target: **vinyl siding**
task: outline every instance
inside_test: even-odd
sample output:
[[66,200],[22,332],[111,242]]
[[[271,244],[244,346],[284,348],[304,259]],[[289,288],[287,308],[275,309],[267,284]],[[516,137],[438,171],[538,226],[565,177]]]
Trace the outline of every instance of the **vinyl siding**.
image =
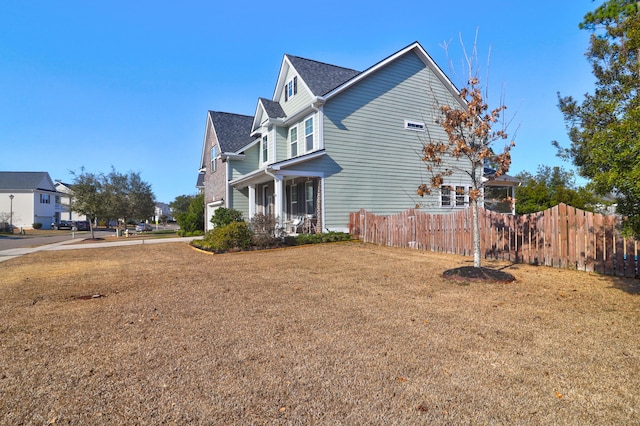
[[233,208],[242,212],[243,218],[248,221],[249,219],[249,201],[248,188],[244,188],[240,190],[232,188],[231,195],[232,200],[231,201]]
[[280,127],[276,127],[276,131],[273,133],[275,137],[276,157],[276,161],[280,161],[284,160],[288,158],[288,128]]
[[[341,94],[327,101],[324,107],[324,140],[327,158],[339,166],[340,171],[325,178],[325,224],[328,229],[343,228],[348,222],[348,213],[363,208],[382,214],[392,214],[420,204],[428,211],[440,211],[437,191],[430,197],[420,198],[416,193],[416,188],[430,177],[420,156],[422,144],[428,136],[446,139],[446,134],[436,122],[437,110],[434,104],[434,98],[441,104],[458,104],[452,95],[416,55],[410,52]],[[428,132],[418,132],[404,129],[405,119],[426,123]],[[469,182],[463,173],[449,178],[456,182]],[[450,160],[442,166],[461,166],[454,160]]]
[[303,83],[301,77],[296,74],[293,69],[290,68],[285,79],[285,84],[291,80],[295,76],[297,76],[298,86],[297,94],[292,98],[285,102],[284,89],[282,92],[279,100],[278,100],[286,115],[290,116],[308,106],[312,101],[312,97],[308,90]]
[[248,149],[244,151],[245,156],[244,160],[231,160],[231,180],[232,180],[258,169],[259,167],[259,157],[261,153],[260,148],[260,143],[257,143]]

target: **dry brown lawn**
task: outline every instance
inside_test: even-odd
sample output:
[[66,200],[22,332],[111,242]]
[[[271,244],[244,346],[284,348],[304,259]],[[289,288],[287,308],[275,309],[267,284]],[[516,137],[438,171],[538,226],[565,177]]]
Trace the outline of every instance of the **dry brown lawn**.
[[261,252],[209,255],[191,249],[186,243],[36,253],[0,263],[0,425],[35,424],[256,424],[407,425],[418,424],[640,424],[640,301],[638,281],[539,267],[487,262],[483,265],[503,268],[517,278],[510,284],[457,283],[441,279],[444,270],[469,264],[469,258],[353,243],[322,245]]

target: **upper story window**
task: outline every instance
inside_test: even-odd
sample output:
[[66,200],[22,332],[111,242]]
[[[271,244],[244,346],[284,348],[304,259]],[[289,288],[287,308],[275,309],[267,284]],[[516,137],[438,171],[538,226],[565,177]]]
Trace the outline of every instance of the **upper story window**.
[[306,152],[312,151],[314,146],[314,130],[313,117],[308,118],[310,119],[305,120],[304,124],[305,128],[305,148]]
[[40,203],[43,204],[50,204],[50,195],[48,194],[40,194]]
[[264,135],[262,139],[261,146],[262,158],[262,162],[264,163],[268,162],[269,155],[268,148],[268,136]]
[[292,98],[293,97],[297,94],[297,77],[294,77],[286,83],[284,88],[285,96],[285,102]]
[[217,170],[217,159],[218,155],[217,150],[217,146],[213,146],[211,150],[211,171],[214,172]]
[[297,126],[295,126],[290,129],[290,149],[291,157],[296,157],[298,154],[298,131]]
[[421,122],[413,121],[409,120],[405,120],[404,123],[404,128],[408,130],[413,130],[415,131],[424,132],[426,127],[425,128],[425,123]]

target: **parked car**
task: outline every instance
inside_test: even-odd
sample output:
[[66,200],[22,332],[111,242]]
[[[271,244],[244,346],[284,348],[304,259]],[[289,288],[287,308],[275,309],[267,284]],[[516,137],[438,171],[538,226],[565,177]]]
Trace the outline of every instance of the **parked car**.
[[152,226],[146,223],[142,222],[138,224],[137,223],[135,230],[137,232],[141,232],[152,231]]
[[63,220],[51,224],[53,230],[62,230],[64,229],[71,230],[75,228],[75,223],[71,221]]
[[90,225],[89,221],[77,221],[76,220],[75,225],[76,230],[81,231],[89,231],[90,229]]

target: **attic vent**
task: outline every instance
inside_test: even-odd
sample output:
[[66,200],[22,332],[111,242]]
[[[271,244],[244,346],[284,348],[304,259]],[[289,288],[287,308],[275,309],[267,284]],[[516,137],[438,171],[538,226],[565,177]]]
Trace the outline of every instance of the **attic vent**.
[[413,121],[409,120],[405,120],[404,123],[404,128],[408,130],[418,131],[423,132],[425,131],[425,123],[421,122]]

